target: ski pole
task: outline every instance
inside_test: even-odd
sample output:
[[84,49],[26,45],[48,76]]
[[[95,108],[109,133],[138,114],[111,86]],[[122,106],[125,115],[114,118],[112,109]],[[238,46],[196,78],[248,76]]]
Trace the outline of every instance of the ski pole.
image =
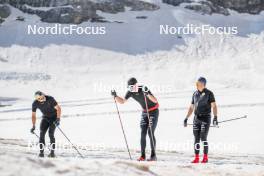
[[[236,118],[231,118],[233,119],[224,120],[217,123],[220,124],[218,123],[223,123],[227,122],[241,119],[246,118],[247,118],[247,115],[244,116]],[[212,127],[219,128],[219,126],[213,126],[215,125],[211,126],[213,125],[209,126]],[[186,125],[193,126],[193,124],[192,124],[188,124]]]
[[241,119],[246,118],[247,118],[247,115],[244,116],[236,118],[231,118],[233,119],[224,120],[217,123],[223,123],[227,122]]
[[41,138],[34,132],[31,133],[34,134],[37,138]]
[[[34,134],[39,140],[40,138],[41,137],[34,132],[31,133]],[[48,148],[49,152],[51,150],[49,145]],[[40,144],[40,143],[39,142],[39,144]]]
[[150,117],[148,107],[148,105],[145,93],[143,92],[145,102],[147,115],[149,123],[149,127],[152,143],[152,145],[155,149],[154,141],[154,137],[152,129],[150,122]]
[[115,99],[115,98],[114,96],[114,100],[116,108],[120,123],[124,138],[128,152],[130,160],[132,160],[131,154],[130,151],[127,140],[123,125],[120,114],[117,103]]
[[70,140],[66,135],[61,129],[59,126],[56,126],[63,135],[68,141],[77,152],[81,157],[81,158],[85,158],[84,157],[79,151],[77,148]]

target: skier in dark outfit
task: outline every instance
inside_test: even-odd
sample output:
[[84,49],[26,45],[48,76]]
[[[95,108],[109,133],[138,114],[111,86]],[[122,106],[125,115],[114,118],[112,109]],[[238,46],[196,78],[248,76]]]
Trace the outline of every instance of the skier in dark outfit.
[[214,117],[213,121],[213,125],[218,125],[217,114],[217,106],[215,100],[215,98],[213,92],[212,92],[206,88],[206,79],[202,77],[200,77],[196,83],[197,89],[198,90],[194,92],[190,108],[189,108],[187,116],[184,121],[184,125],[186,128],[188,119],[191,115],[194,110],[194,113],[193,129],[194,139],[194,145],[195,159],[191,162],[194,163],[199,163],[200,139],[203,143],[204,147],[204,154],[203,158],[202,163],[207,163],[208,161],[208,146],[207,137],[209,130],[211,122],[211,110],[213,107],[213,113]]
[[42,113],[43,114],[42,119],[40,125],[40,136],[39,140],[40,152],[39,157],[44,157],[45,136],[46,132],[48,131],[50,139],[51,146],[51,150],[49,156],[50,157],[55,157],[54,151],[55,149],[55,139],[54,135],[56,126],[60,125],[61,108],[53,97],[45,95],[45,94],[39,91],[35,93],[35,100],[32,105],[32,122],[33,126],[30,133],[34,133],[36,121],[36,110],[39,109]]
[[[145,155],[146,141],[147,132],[148,134],[150,139],[151,149],[151,155],[148,161],[157,161],[155,149],[156,147],[156,139],[154,133],[158,122],[159,110],[159,105],[157,100],[153,95],[148,89],[147,87],[138,85],[136,79],[131,77],[128,81],[128,87],[131,89],[126,93],[125,98],[118,97],[115,91],[112,91],[112,94],[115,98],[118,103],[123,104],[131,97],[137,101],[141,106],[143,110],[140,124],[141,130],[141,155],[138,161],[145,161],[146,157]],[[147,102],[147,107],[145,101],[145,97]],[[148,118],[148,114],[149,112],[149,116]]]

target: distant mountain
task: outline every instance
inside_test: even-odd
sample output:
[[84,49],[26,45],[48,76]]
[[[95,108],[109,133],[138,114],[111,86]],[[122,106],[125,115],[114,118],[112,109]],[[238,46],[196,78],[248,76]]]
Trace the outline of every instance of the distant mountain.
[[[138,0],[119,0],[103,1],[81,0],[77,1],[71,0],[34,0],[36,1],[28,0],[12,0],[10,1],[0,0],[0,3],[5,4],[3,3],[9,4],[14,7],[17,8],[25,13],[31,14],[35,14],[39,16],[43,22],[69,24],[67,23],[79,24],[85,21],[89,20],[93,22],[107,22],[101,17],[97,14],[97,10],[107,13],[115,14],[120,12],[124,12],[127,6],[132,11],[153,11],[159,9],[159,6],[154,4]],[[5,11],[5,9],[0,9],[0,11]],[[4,7],[7,9],[9,8],[6,6]]]
[[183,3],[188,3],[185,7],[185,8],[193,10],[200,12],[204,14],[208,14],[217,13],[225,15],[229,15],[228,9],[231,9],[236,11],[240,13],[259,14],[260,12],[264,10],[264,0],[209,0],[205,1],[203,0],[199,1],[195,0],[162,0],[163,2],[174,6],[178,6]]

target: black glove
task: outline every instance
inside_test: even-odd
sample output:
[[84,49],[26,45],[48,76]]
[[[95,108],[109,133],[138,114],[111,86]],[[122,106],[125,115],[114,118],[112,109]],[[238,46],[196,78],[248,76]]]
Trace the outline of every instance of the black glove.
[[150,91],[147,87],[143,86],[142,89],[144,93],[146,96],[150,94]]
[[35,125],[34,124],[30,131],[33,135],[35,130]]
[[188,120],[187,116],[184,120],[184,127],[187,127],[187,122]]
[[114,98],[117,97],[117,94],[115,90],[113,90],[112,89],[111,94]]
[[59,126],[60,124],[60,118],[57,118],[54,122],[55,127],[56,126]]
[[217,116],[214,116],[213,123],[214,126],[217,126],[218,124]]

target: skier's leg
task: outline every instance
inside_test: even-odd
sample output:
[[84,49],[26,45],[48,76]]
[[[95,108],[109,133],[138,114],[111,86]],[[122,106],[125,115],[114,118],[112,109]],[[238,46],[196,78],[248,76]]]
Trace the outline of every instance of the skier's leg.
[[191,162],[194,163],[199,163],[199,159],[200,143],[200,139],[201,123],[199,121],[195,120],[194,121],[193,126],[194,142],[194,147],[195,157],[193,161]]
[[[156,145],[155,130],[157,126],[158,120],[159,112],[158,110],[150,114],[150,127],[152,128],[148,128],[148,134],[150,139],[151,151],[151,157],[157,156],[156,155],[156,151],[155,153]],[[152,141],[152,137],[151,135],[153,135],[153,139]],[[151,133],[150,129],[152,130],[152,134]]]
[[210,126],[210,123],[202,123],[201,128],[201,136],[200,134],[201,138],[202,143],[203,141],[204,149],[204,154],[208,154],[208,147],[209,149],[208,144],[207,138]]
[[208,147],[209,149],[207,138],[210,126],[210,122],[207,123],[203,122],[201,128],[201,140],[203,144],[204,148],[204,154],[203,158],[202,163],[207,163],[208,161]]
[[54,153],[55,147],[55,136],[54,135],[56,127],[53,123],[50,123],[49,130],[49,135],[51,147],[51,153],[55,154]]
[[193,127],[194,141],[194,151],[196,155],[198,155],[200,150],[200,138],[201,128],[201,124],[198,122],[194,121]]
[[49,125],[48,121],[46,119],[42,119],[40,125],[40,136],[39,141],[40,153],[42,154],[44,153],[45,141],[45,135],[48,129]]
[[148,124],[147,117],[145,114],[142,114],[141,123],[140,121],[141,133],[141,156],[145,158],[146,140],[146,137],[148,128]]

